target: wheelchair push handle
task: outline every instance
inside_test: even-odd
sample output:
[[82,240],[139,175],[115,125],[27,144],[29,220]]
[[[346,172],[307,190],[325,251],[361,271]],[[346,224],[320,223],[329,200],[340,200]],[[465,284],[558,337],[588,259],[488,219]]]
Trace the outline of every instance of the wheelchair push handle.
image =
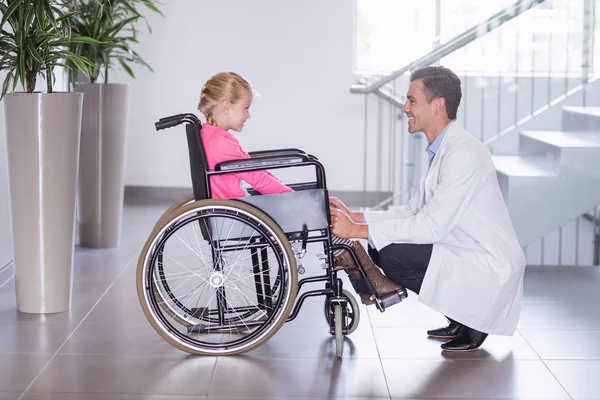
[[182,122],[182,114],[164,118],[155,123],[155,127],[157,131],[173,127],[181,124]]
[[159,121],[155,123],[155,127],[157,131],[177,126],[185,122],[190,123],[194,123],[200,125],[199,119],[193,114],[179,114],[167,117],[161,118]]

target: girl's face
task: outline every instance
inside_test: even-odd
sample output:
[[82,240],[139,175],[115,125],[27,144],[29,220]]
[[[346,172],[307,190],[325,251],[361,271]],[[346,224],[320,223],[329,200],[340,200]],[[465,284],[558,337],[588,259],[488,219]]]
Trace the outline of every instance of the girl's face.
[[249,111],[252,101],[252,96],[250,92],[245,91],[242,96],[237,102],[233,103],[227,101],[226,109],[227,107],[225,126],[221,127],[227,130],[233,130],[237,132],[241,132],[243,128],[245,122],[251,117]]

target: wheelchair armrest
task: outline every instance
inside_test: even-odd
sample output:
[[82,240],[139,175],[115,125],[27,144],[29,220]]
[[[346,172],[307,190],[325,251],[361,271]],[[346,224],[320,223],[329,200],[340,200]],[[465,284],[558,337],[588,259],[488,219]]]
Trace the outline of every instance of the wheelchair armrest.
[[[301,191],[305,190],[318,189],[318,183],[316,182],[308,182],[306,183],[301,183],[287,184],[285,185],[289,187],[295,191]],[[252,188],[248,188],[247,191],[251,196],[261,195],[261,193]]]
[[300,149],[294,148],[286,148],[282,149],[265,150],[249,152],[249,154],[252,158],[257,157],[268,155],[306,155],[306,152]]
[[268,169],[278,167],[292,166],[297,164],[301,164],[310,160],[308,155],[296,154],[298,155],[275,155],[255,157],[251,158],[225,161],[215,165],[214,171],[228,171],[233,172],[237,171],[242,172],[252,170]]

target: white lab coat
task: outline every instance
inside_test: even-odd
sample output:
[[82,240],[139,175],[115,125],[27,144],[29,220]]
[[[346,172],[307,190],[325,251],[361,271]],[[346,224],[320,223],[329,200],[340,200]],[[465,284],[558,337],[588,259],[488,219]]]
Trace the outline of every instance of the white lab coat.
[[365,218],[372,242],[378,251],[392,243],[434,244],[432,254],[419,295],[419,301],[445,315],[479,331],[500,335],[513,335],[520,315],[522,295],[523,277],[526,260],[515,233],[497,181],[496,171],[489,151],[482,143],[467,132],[457,120],[448,129],[430,167],[420,182],[419,189],[408,205],[383,211],[365,212]]

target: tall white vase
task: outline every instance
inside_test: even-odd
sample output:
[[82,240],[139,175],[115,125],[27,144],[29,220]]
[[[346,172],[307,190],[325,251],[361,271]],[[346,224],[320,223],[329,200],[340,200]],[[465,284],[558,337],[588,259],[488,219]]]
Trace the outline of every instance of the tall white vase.
[[74,241],[75,205],[83,93],[15,93],[4,96],[4,103],[13,245],[15,282],[18,311],[30,313],[54,313],[68,311],[71,305]]
[[84,93],[79,173],[78,207],[79,245],[83,247],[99,248],[116,247],[120,242],[122,221],[126,154],[126,146],[130,85],[120,84],[100,84],[78,83],[75,88],[76,92]]

